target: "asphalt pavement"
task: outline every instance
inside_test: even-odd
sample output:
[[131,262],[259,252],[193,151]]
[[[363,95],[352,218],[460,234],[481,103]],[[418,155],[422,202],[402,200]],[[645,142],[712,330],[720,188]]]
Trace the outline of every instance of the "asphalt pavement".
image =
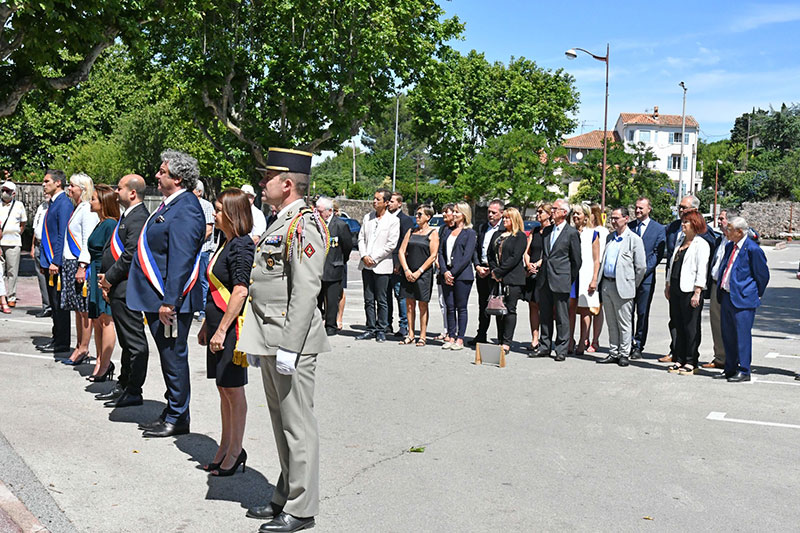
[[[668,351],[667,311],[661,265],[645,357],[626,368],[594,363],[606,354],[607,336],[602,334],[603,351],[557,363],[548,358],[530,360],[520,348],[530,341],[526,303],[520,302],[516,346],[503,369],[473,365],[474,351],[443,351],[436,342],[422,347],[354,340],[365,323],[360,278],[351,260],[344,333],[332,339],[333,352],[319,356],[315,404],[321,435],[321,505],[317,531],[739,531],[796,531],[797,443],[800,438],[800,383],[793,376],[800,368],[800,323],[798,317],[800,245],[780,250],[765,248],[772,278],[754,328],[754,382],[737,385],[710,378],[717,370],[690,376],[668,374],[657,358]],[[218,394],[212,381],[205,378],[205,351],[191,339],[191,434],[175,438],[144,440],[135,425],[156,418],[163,405],[164,384],[153,343],[143,407],[110,410],[92,397],[112,385],[85,382],[93,366],[66,367],[32,345],[49,334],[50,320],[32,317],[39,302],[34,277],[20,279],[20,307],[0,319],[0,481],[52,532],[256,532],[261,522],[244,517],[246,507],[267,501],[280,471],[259,373],[252,368],[246,390],[249,407],[245,444],[248,454],[247,473],[213,479],[197,467],[213,458],[220,431]],[[701,361],[710,360],[711,339],[707,309],[704,313]],[[441,331],[442,318],[435,301],[431,303],[431,337]],[[468,337],[476,330],[477,300],[470,301]]]

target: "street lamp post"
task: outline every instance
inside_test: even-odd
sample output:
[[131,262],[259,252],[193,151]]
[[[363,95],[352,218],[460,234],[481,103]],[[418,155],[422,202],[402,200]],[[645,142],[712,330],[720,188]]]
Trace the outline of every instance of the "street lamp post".
[[567,59],[571,60],[577,58],[577,51],[581,51],[591,56],[596,60],[604,62],[606,67],[605,78],[605,94],[604,117],[603,142],[602,178],[601,207],[602,212],[605,212],[606,183],[607,167],[607,123],[608,103],[609,69],[610,46],[607,42],[607,52],[605,56],[599,56],[592,53],[585,49],[579,48],[570,49],[565,52]]
[[717,217],[718,195],[718,166],[721,161],[717,158],[715,168],[715,177],[714,200],[714,207],[713,218],[712,222],[716,225]]
[[[679,166],[679,173],[678,192],[676,200],[676,206],[680,205],[681,197],[685,194],[682,189],[683,185],[683,181],[682,177],[683,173],[684,149],[685,143],[685,115],[686,95],[687,89],[683,81],[678,84],[683,90],[682,126],[681,127],[681,144]],[[692,193],[694,191],[686,191]]]

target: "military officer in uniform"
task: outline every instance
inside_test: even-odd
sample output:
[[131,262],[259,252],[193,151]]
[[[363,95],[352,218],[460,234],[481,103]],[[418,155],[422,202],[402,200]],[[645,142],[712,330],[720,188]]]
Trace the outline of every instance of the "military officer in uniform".
[[317,353],[331,351],[317,305],[329,239],[327,226],[303,201],[308,189],[312,153],[270,147],[266,169],[259,169],[264,176],[261,182],[263,201],[279,210],[276,218],[269,226],[257,244],[245,317],[237,348],[248,354],[251,361],[260,366],[281,466],[281,471],[271,502],[248,510],[247,516],[269,520],[260,527],[259,532],[290,532],[313,527],[319,504],[319,442],[317,422],[313,410],[313,400]]

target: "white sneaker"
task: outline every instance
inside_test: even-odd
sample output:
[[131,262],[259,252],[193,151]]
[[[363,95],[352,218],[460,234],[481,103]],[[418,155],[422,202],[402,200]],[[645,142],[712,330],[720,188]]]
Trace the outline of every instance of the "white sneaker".
[[446,350],[451,349],[451,348],[453,344],[452,342],[446,342],[442,345],[441,349]]
[[451,350],[456,351],[461,350],[464,348],[463,344],[456,343],[452,343],[450,347]]

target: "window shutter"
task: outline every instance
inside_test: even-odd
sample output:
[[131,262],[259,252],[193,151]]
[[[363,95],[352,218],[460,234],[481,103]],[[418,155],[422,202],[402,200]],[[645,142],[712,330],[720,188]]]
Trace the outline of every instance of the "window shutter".
[[683,158],[683,164],[682,166],[684,171],[686,171],[688,167],[688,158],[689,157],[685,156]]
[[687,132],[684,136],[684,144],[687,145],[689,144],[689,135]]
[[669,144],[674,144],[674,134],[673,132],[669,132]]

